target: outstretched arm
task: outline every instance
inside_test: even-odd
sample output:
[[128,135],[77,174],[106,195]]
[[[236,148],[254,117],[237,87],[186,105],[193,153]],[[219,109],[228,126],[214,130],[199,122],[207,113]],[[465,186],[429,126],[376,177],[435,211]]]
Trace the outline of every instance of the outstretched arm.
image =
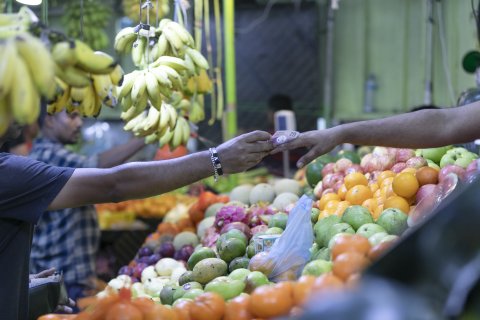
[[297,166],[302,167],[317,157],[330,151],[336,146],[343,143],[350,143],[360,145],[375,145],[395,147],[416,148],[436,147],[456,143],[468,142],[480,137],[480,101],[468,105],[456,108],[428,110],[423,110],[371,121],[363,121],[340,125],[329,129],[305,132],[301,134],[299,138],[276,148],[274,152],[301,147],[311,148],[309,152],[299,159]]
[[[49,210],[54,210],[96,203],[115,202],[131,199],[148,197],[170,191],[213,175],[213,169],[209,151],[203,151],[175,159],[162,161],[140,162],[134,162],[107,169],[76,169],[72,176],[55,199],[49,206]],[[271,135],[265,132],[257,131],[237,137],[220,145],[217,149],[224,173],[235,173],[244,171],[260,162],[274,148],[270,141]]]
[[126,143],[112,148],[98,155],[98,168],[109,168],[123,163],[139,151],[145,146],[144,139],[137,138],[133,138]]

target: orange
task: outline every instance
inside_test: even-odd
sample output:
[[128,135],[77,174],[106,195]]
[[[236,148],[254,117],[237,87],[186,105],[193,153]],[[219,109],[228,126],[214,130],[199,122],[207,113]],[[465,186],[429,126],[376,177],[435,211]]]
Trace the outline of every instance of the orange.
[[383,211],[383,207],[384,207],[383,203],[381,204],[379,204],[375,210],[372,215],[373,219],[376,221]]
[[345,185],[346,184],[342,184],[342,185],[339,189],[337,193],[341,200],[344,200],[347,192],[348,191]]
[[373,213],[376,208],[378,204],[376,198],[372,198],[365,200],[362,204],[362,206],[367,208],[370,212],[370,213],[374,214]]
[[325,207],[328,202],[332,200],[341,200],[339,196],[337,194],[333,193],[327,193],[322,196],[318,203],[318,207],[320,210],[324,210]]
[[293,293],[293,297],[295,305],[298,306],[302,306],[310,295],[313,285],[315,281],[316,277],[309,275],[304,275],[299,278],[297,282],[294,283]]
[[400,196],[405,198],[409,198],[415,195],[419,188],[419,184],[417,179],[414,174],[406,172],[398,174],[394,179],[392,185],[394,193]]
[[380,188],[391,185],[393,183],[394,177],[387,177],[383,179],[381,183],[379,183]]
[[386,198],[396,195],[391,184],[390,185],[386,185],[381,188],[381,195]]
[[325,205],[324,210],[324,211],[331,215],[332,214],[334,213],[338,206],[338,204],[341,202],[338,200],[331,200]]
[[396,208],[407,214],[409,213],[410,208],[409,204],[407,200],[399,196],[392,196],[388,198],[387,198],[384,203],[384,209],[391,208]]
[[370,190],[374,193],[379,189],[379,185],[376,183],[373,183],[369,184],[369,186]]
[[330,272],[320,275],[322,276],[317,277],[313,285],[312,290],[312,291],[316,292],[321,291],[328,291],[334,289],[332,290],[338,289],[336,290],[343,288],[344,285],[341,279],[336,276],[331,272]]
[[337,256],[333,262],[332,270],[335,275],[344,281],[346,281],[350,275],[362,271],[369,263],[370,265],[370,260],[362,253],[351,251],[347,251]]
[[438,182],[438,172],[436,169],[426,166],[418,169],[415,175],[418,181],[420,186],[427,184],[437,184]]
[[342,201],[338,203],[336,209],[333,214],[341,217],[346,209],[350,206],[350,202],[346,201]]
[[396,175],[393,171],[389,170],[388,170],[381,172],[377,177],[377,183],[378,185],[382,185],[383,180],[390,177],[394,177]]
[[353,205],[360,205],[367,199],[372,198],[373,194],[369,187],[364,185],[357,185],[348,190],[347,194],[346,195],[346,201],[348,201]]
[[317,221],[321,221],[320,220],[329,216],[328,212],[324,211],[321,211],[320,213]]
[[250,296],[248,310],[254,317],[267,318],[276,317],[287,314],[294,305],[293,288],[293,284],[287,281],[285,282],[281,282],[271,286],[260,286],[253,291]]
[[368,239],[358,234],[353,234],[355,235],[341,236],[334,240],[335,242],[332,248],[331,254],[332,256],[332,260],[335,260],[337,256],[343,253],[348,252],[355,252],[360,253],[366,256],[368,253],[371,247],[370,243]]
[[360,185],[368,185],[368,181],[367,179],[362,173],[358,172],[353,172],[355,173],[351,173],[345,176],[344,181],[344,183],[346,187],[348,190],[355,186]]
[[417,170],[414,168],[408,167],[404,169],[400,172],[403,173],[410,173],[415,174]]

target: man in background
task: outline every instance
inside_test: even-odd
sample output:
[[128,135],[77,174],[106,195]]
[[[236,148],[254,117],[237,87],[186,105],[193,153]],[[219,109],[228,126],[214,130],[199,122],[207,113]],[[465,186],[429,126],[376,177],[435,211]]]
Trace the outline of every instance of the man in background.
[[[95,260],[99,244],[100,232],[95,209],[92,205],[88,206],[45,212],[40,218],[34,232],[30,261],[30,273],[36,273],[53,267],[57,270],[63,271],[64,281],[70,298],[74,300],[95,293],[96,285]],[[109,168],[123,163],[144,147],[143,139],[133,139],[125,144],[115,147],[100,154],[88,157],[70,151],[67,146],[78,143],[80,137],[83,122],[81,116],[77,112],[69,113],[63,112],[53,115],[47,115],[41,124],[41,135],[34,140],[30,156],[34,159],[54,166],[76,168]]]

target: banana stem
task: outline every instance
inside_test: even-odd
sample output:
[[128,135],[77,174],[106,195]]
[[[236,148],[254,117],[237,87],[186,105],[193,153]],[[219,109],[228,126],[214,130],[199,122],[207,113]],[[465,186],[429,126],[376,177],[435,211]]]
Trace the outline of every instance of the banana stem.
[[[210,17],[209,0],[204,0],[204,16],[205,36],[206,42],[207,60],[210,66],[213,66],[208,70],[208,74],[211,80],[215,82],[214,78],[213,65],[213,58],[211,40]],[[211,125],[215,122],[216,116],[217,105],[216,96],[216,90],[213,84],[211,94],[211,115],[210,119],[208,123]]]
[[224,95],[222,77],[222,59],[223,55],[222,48],[223,47],[222,42],[221,24],[220,1],[218,0],[214,0],[214,13],[215,19],[216,41],[216,66],[215,70],[217,89],[217,119],[221,120],[223,116],[224,102]]
[[195,21],[194,22],[195,42],[195,46],[198,51],[201,52],[202,44],[202,40],[203,18],[203,0],[195,0],[194,5],[195,5],[194,12],[195,18],[194,16]]

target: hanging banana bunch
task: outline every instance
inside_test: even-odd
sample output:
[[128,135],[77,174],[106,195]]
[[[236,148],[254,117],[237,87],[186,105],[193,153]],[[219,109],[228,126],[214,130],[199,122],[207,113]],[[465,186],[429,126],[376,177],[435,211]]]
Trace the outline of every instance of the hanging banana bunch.
[[[123,11],[126,16],[135,23],[139,23],[141,21],[146,21],[147,17],[147,10],[142,10],[142,14],[140,19],[140,4],[139,0],[123,0],[122,5]],[[159,4],[157,9],[157,1],[152,1],[152,6],[151,10],[156,13],[159,18],[163,18],[170,12],[169,1],[167,0],[159,0],[158,3]]]
[[136,136],[145,137],[146,143],[158,142],[162,146],[168,143],[172,149],[181,144],[186,144],[190,135],[189,121],[195,123],[204,120],[203,94],[211,91],[212,83],[206,72],[209,68],[209,64],[200,52],[195,49],[195,43],[193,38],[183,26],[169,19],[162,19],[157,27],[143,24],[136,27],[128,27],[121,30],[115,38],[114,49],[121,54],[130,54],[134,65],[139,69],[125,75],[125,79],[118,92],[118,98],[123,110],[121,117],[126,123],[124,129],[133,132]]
[[[110,21],[112,12],[110,7],[98,0],[92,0],[88,1],[84,1],[82,9],[80,1],[66,1],[64,12],[61,21],[65,29],[68,36],[75,38],[80,38],[94,50],[99,50],[107,48],[109,44],[109,39],[105,29],[108,25]],[[79,21],[83,20],[81,27]]]

